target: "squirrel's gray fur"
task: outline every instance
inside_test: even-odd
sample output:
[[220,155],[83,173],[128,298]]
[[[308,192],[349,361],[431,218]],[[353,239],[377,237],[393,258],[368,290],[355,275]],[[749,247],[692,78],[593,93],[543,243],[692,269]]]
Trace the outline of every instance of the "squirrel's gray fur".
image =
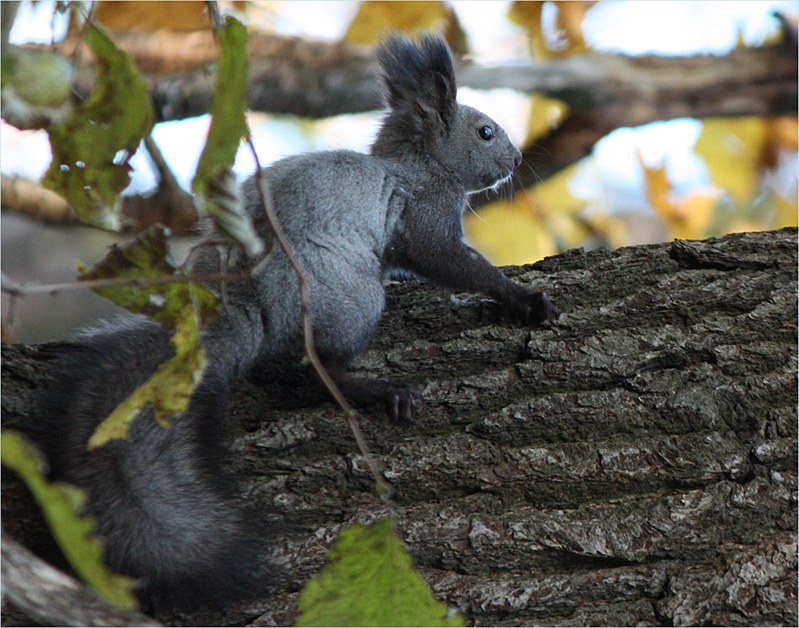
[[[480,111],[456,103],[456,87],[450,52],[441,37],[424,35],[416,43],[393,34],[377,49],[390,109],[369,154],[342,150],[289,157],[263,171],[280,223],[297,252],[310,285],[310,313],[317,352],[354,404],[384,403],[395,419],[410,419],[416,393],[412,387],[391,382],[355,380],[343,374],[348,362],[366,348],[384,308],[384,276],[395,270],[410,271],[446,288],[483,293],[496,299],[519,321],[532,325],[559,315],[545,295],[515,284],[463,241],[462,218],[469,193],[497,186],[510,177],[522,157],[500,126]],[[225,402],[232,381],[256,367],[262,360],[289,359],[302,353],[300,302],[296,274],[261,220],[260,236],[274,249],[263,271],[247,281],[227,283],[225,304],[202,338],[210,362],[188,411],[165,430],[156,425],[150,410],[137,417],[131,438],[87,453],[85,443],[97,423],[172,353],[168,333],[152,321],[137,318],[109,325],[88,335],[70,359],[72,366],[46,405],[47,435],[42,437],[55,476],[89,489],[89,508],[107,545],[107,561],[113,569],[142,579],[141,597],[156,604],[187,603],[247,593],[264,578],[258,529],[235,499],[219,463],[224,451],[220,445]],[[263,208],[255,176],[242,185],[246,205],[258,224]],[[216,272],[219,262],[212,248],[196,260],[196,272]],[[242,253],[234,253],[234,266],[243,267],[251,262]]]

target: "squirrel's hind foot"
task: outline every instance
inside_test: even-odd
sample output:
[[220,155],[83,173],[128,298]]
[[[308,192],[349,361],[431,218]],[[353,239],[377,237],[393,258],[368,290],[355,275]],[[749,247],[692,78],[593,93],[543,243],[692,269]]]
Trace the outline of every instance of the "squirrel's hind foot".
[[368,407],[378,405],[383,405],[387,415],[391,421],[399,423],[408,423],[412,421],[415,410],[422,396],[420,390],[414,386],[381,379],[368,379],[345,375],[334,377],[346,399],[356,407]]

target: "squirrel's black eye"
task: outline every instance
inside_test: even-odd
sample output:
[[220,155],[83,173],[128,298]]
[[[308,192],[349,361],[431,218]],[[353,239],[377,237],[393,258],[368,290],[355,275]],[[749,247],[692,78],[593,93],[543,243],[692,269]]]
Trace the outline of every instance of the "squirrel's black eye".
[[486,125],[478,129],[478,134],[480,138],[486,141],[491,140],[494,136],[494,130],[490,126]]

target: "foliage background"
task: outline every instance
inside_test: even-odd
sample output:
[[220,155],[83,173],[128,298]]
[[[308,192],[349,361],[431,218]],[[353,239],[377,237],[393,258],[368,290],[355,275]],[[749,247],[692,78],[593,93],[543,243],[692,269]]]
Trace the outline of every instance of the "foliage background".
[[[749,118],[703,120],[681,119],[614,131],[596,144],[593,154],[529,189],[501,193],[497,201],[465,216],[469,240],[497,264],[523,264],[579,245],[588,248],[711,236],[735,231],[768,229],[797,224],[797,120],[791,117]],[[424,2],[350,2],[233,2],[227,6],[245,17],[251,28],[315,38],[340,39],[368,46],[387,28],[433,28],[444,32],[454,49],[483,64],[527,63],[598,50],[610,50],[636,54],[725,54],[731,47],[768,44],[778,37],[779,25],[770,13],[776,9],[796,18],[796,2],[648,2],[602,2],[598,3]],[[2,218],[2,260],[4,272],[19,280],[41,283],[74,279],[76,259],[91,263],[103,256],[114,236],[90,229],[51,227],[4,210]],[[316,120],[252,113],[251,122],[264,163],[291,153],[334,147],[366,149],[380,121],[380,112]],[[87,292],[27,298],[14,304],[10,330],[15,339],[28,342],[62,337],[91,318],[106,315],[113,307]],[[461,89],[461,100],[485,110],[502,124],[521,147],[532,147],[568,114],[562,103],[506,90],[481,91]],[[113,31],[168,29],[208,29],[202,3],[166,3],[156,11],[152,3],[99,3],[98,20]],[[157,125],[154,136],[179,181],[187,188],[207,132],[208,116]],[[3,173],[39,179],[49,163],[49,148],[44,132],[17,131],[4,123],[0,132],[0,167]],[[56,39],[65,26],[49,2],[25,4],[11,40]],[[142,150],[133,159],[134,179],[126,194],[141,193],[154,185],[156,176]],[[242,177],[254,168],[245,151],[240,153],[236,168]],[[9,314],[4,294],[4,316]]]

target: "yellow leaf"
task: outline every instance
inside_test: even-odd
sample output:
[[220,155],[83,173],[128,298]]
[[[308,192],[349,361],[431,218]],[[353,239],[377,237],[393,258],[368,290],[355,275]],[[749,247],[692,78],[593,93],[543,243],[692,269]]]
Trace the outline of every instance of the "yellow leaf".
[[797,138],[799,126],[795,117],[785,116],[766,118],[752,116],[741,118],[720,118],[704,120],[703,131],[695,147],[697,154],[704,159],[714,186],[721,189],[730,197],[730,201],[719,221],[719,230],[728,231],[745,227],[768,229],[797,224],[797,202],[795,185],[782,186],[778,189],[769,184],[766,171],[780,167],[786,153],[795,156],[799,142]]
[[558,128],[569,114],[569,107],[565,102],[555,99],[547,98],[538,94],[533,94],[530,99],[530,110],[527,134],[523,143],[524,149]]
[[586,232],[581,226],[578,230],[574,216],[584,208],[584,201],[573,196],[568,188],[569,181],[577,165],[572,165],[544,181],[525,190],[517,191],[512,201],[500,201],[480,207],[479,215],[467,214],[463,220],[467,240],[496,265],[531,263],[574,244],[577,239],[577,231],[582,236]]
[[199,340],[200,330],[193,311],[187,308],[184,312],[184,320],[178,321],[172,342],[175,347],[175,355],[158,366],[154,374],[127,397],[98,426],[88,442],[88,448],[92,450],[110,441],[127,438],[130,426],[142,408],[152,405],[156,419],[163,428],[170,425],[169,418],[185,412],[207,364],[207,358]]
[[586,51],[587,47],[584,39],[582,23],[586,12],[593,6],[594,2],[574,1],[560,1],[554,3],[558,10],[557,17],[557,25],[561,30],[566,43],[565,47],[561,52],[562,55],[568,55],[575,54]]
[[799,122],[796,117],[788,116],[781,116],[770,119],[770,131],[773,141],[777,142],[786,149],[796,151],[799,147]]
[[367,526],[355,525],[342,530],[328,554],[328,562],[319,574],[307,582],[299,597],[298,603],[301,613],[296,626],[464,626],[464,616],[449,613],[447,606],[433,597],[428,586],[414,566],[411,558],[395,533],[393,520],[384,519]]
[[645,176],[646,189],[649,202],[656,211],[667,216],[674,212],[674,207],[669,197],[671,193],[671,184],[668,179],[665,166],[659,167],[647,167],[639,151],[638,159]]
[[655,213],[669,229],[672,237],[687,239],[700,238],[708,235],[708,229],[714,217],[714,213],[721,196],[721,191],[713,187],[704,187],[680,196],[675,195],[664,166],[658,167],[647,167],[639,152],[638,159],[644,174],[647,197]]
[[412,34],[424,30],[431,30],[442,34],[455,52],[461,53],[465,52],[466,46],[465,36],[454,12],[446,3],[435,1],[376,1],[360,2],[359,8],[344,37],[345,43],[369,45],[378,42],[385,32],[391,30]]
[[565,214],[569,215],[578,213],[584,208],[585,204],[584,200],[574,196],[569,187],[571,178],[577,170],[578,163],[574,163],[529,189],[537,206],[541,206],[548,215]]
[[675,201],[671,224],[673,237],[677,238],[688,239],[702,238],[710,235],[710,226],[721,197],[721,193],[718,189],[704,187],[679,197]]
[[546,46],[544,36],[541,27],[541,17],[544,2],[538,0],[530,1],[523,1],[515,0],[511,5],[508,11],[508,17],[510,21],[523,27],[528,33],[530,54],[533,59],[547,59],[553,56],[551,52]]
[[138,604],[132,593],[135,583],[133,579],[110,572],[103,562],[103,546],[95,536],[95,519],[82,512],[86,497],[85,492],[72,485],[59,482],[51,482],[46,479],[45,462],[37,448],[22,435],[10,430],[2,430],[2,464],[16,472],[22,479],[39,505],[52,534],[74,571],[105,600],[121,608],[136,608]]
[[704,160],[709,172],[712,183],[729,194],[736,203],[748,203],[754,196],[759,186],[761,157],[766,135],[766,124],[763,118],[753,116],[738,118],[716,118],[704,120],[702,132],[693,150]]
[[138,29],[152,31],[162,29],[176,31],[199,30],[207,30],[211,25],[203,2],[174,0],[153,2],[133,0],[124,2],[108,1],[97,2],[95,19],[110,29],[121,31],[132,29]]
[[545,2],[535,1],[521,1],[517,0],[512,3],[508,12],[508,17],[512,22],[521,25],[528,33],[531,58],[538,59],[566,56],[583,52],[588,49],[584,39],[582,23],[585,13],[593,6],[594,2],[572,1],[564,1],[550,2],[557,10],[555,23],[556,31],[550,39],[555,40],[548,45],[546,36],[542,29],[542,13]]
[[94,90],[62,122],[48,126],[48,131],[53,157],[41,184],[65,198],[78,216],[86,222],[102,228],[115,230],[120,227],[119,206],[120,194],[130,182],[130,158],[150,132],[154,122],[154,115],[145,83],[136,68],[130,55],[118,49],[109,36],[97,27],[91,25],[85,29],[84,36],[98,62]]
[[496,265],[502,265],[530,263],[556,252],[556,248],[546,223],[536,208],[530,196],[522,192],[511,202],[501,202],[489,204],[481,208],[479,215],[469,214],[464,218],[464,228],[467,240]]
[[[94,288],[97,293],[132,311],[143,314],[175,330],[171,341],[175,349],[175,356],[160,365],[154,374],[134,391],[99,425],[89,442],[89,448],[98,447],[110,440],[126,437],[131,423],[140,409],[152,403],[157,421],[165,425],[168,417],[182,413],[187,406],[205,368],[206,358],[200,342],[202,325],[215,318],[217,301],[213,294],[199,285],[187,282],[176,282],[150,286],[126,285]],[[168,233],[161,225],[153,225],[131,242],[121,245],[114,245],[109,255],[91,270],[82,269],[80,278],[84,280],[118,278],[139,279],[143,280],[174,277],[179,280],[184,275],[171,263],[168,247]]]
[[785,116],[776,116],[765,119],[765,130],[764,145],[761,150],[760,167],[773,168],[778,164],[779,156],[784,152],[796,152],[799,147],[797,135],[799,123],[795,117]]
[[736,28],[736,49],[742,49],[747,47],[742,29],[739,23]]

